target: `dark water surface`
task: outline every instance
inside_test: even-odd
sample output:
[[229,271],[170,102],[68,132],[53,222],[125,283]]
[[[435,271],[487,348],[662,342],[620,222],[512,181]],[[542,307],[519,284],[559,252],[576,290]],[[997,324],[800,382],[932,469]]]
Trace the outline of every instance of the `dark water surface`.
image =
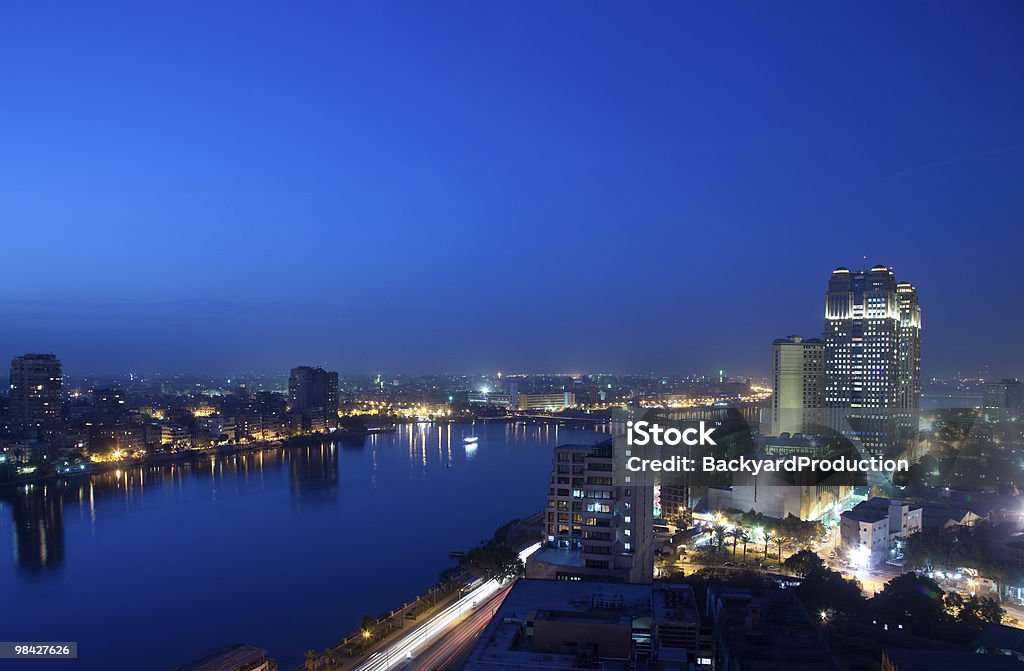
[[[369,437],[362,448],[330,444],[258,452],[194,463],[144,467],[86,477],[62,486],[40,486],[0,496],[0,641],[78,641],[78,660],[0,661],[0,669],[139,671],[165,671],[223,645],[240,641],[268,648],[286,671],[301,663],[305,649],[326,647],[355,629],[364,613],[380,614],[428,588],[449,565],[448,549],[465,548],[489,537],[498,525],[539,511],[545,504],[553,445],[569,442],[592,443],[602,438],[601,429],[571,430],[554,425],[480,424],[472,425],[410,425],[395,433]],[[475,450],[462,442],[467,435],[480,436]]]

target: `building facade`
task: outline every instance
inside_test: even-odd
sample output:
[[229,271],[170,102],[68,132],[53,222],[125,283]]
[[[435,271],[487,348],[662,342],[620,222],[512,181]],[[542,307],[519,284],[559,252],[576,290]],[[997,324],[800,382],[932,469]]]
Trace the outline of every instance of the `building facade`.
[[527,577],[569,580],[605,580],[648,584],[653,578],[653,488],[634,482],[623,466],[624,460],[615,458],[613,441],[591,446],[566,445],[555,448],[546,516],[546,545],[527,561]]
[[851,510],[842,513],[840,524],[840,538],[842,551],[853,564],[860,567],[874,566],[890,558],[896,541],[901,540],[914,533],[921,531],[923,523],[923,512],[921,506],[911,504],[901,500],[882,497],[875,497],[860,503]]
[[60,362],[54,354],[26,354],[12,360],[10,371],[10,401],[9,410],[13,428],[17,435],[51,441],[61,430],[63,423],[62,370]]
[[920,402],[920,346],[921,310],[916,291],[910,283],[897,283],[891,269],[878,265],[867,271],[852,271],[841,267],[832,272],[825,303],[825,338],[824,404],[826,423],[850,437],[859,447],[872,454],[899,453],[907,450],[915,440]]
[[512,383],[508,392],[484,390],[469,392],[466,399],[470,403],[499,406],[514,411],[561,411],[576,404],[575,394],[571,392],[537,393],[531,393],[519,394],[516,383]]
[[805,339],[794,335],[784,339],[774,340],[773,349],[772,435],[778,436],[782,433],[798,434],[810,434],[816,432],[822,421],[821,413],[824,391],[824,373],[825,345],[821,339]]
[[328,427],[336,426],[338,415],[338,374],[319,367],[300,366],[292,369],[289,378],[289,411],[301,417],[308,424],[314,416],[321,417]]
[[518,410],[536,410],[559,411],[576,404],[574,392],[558,392],[556,393],[546,393],[514,394],[515,401],[514,408]]

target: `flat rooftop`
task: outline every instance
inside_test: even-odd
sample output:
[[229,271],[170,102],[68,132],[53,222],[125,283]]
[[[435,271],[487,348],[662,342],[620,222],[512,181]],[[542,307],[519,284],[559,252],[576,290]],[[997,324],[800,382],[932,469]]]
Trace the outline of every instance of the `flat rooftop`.
[[[651,611],[651,586],[633,584],[520,579],[511,590],[475,645],[463,667],[463,671],[520,671],[525,668],[568,669],[576,668],[575,656],[532,651],[522,635],[523,625],[530,614],[537,620],[553,620],[629,625],[633,618],[648,617]],[[603,667],[609,671],[619,668],[614,660],[609,660]]]
[[699,625],[699,613],[696,602],[695,595],[691,586],[687,584],[666,584],[658,584],[652,594],[652,614],[655,621],[662,622],[691,622]]
[[795,671],[836,671],[838,666],[821,634],[791,591],[771,588],[747,588],[736,586],[710,586],[708,599],[718,608],[717,619],[713,624],[724,646],[732,657],[741,660],[740,666],[746,671],[763,671],[783,669]]
[[583,563],[580,550],[564,548],[545,548],[543,547],[532,554],[528,559],[554,565],[577,567],[582,567]]

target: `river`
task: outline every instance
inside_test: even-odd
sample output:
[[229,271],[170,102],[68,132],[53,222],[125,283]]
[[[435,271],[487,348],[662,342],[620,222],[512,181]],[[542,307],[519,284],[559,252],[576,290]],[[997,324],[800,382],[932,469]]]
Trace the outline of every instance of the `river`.
[[[545,505],[553,445],[571,442],[592,444],[603,437],[604,428],[570,429],[552,424],[475,423],[403,425],[396,433],[371,435],[361,448],[332,443],[261,451],[194,462],[140,467],[82,477],[68,483],[24,488],[0,497],[0,641],[78,641],[78,660],[29,661],[33,670],[167,671],[220,646],[242,641],[268,649],[287,671],[300,664],[307,648],[322,649],[354,630],[364,614],[380,614],[427,589],[452,562],[447,550],[467,548],[487,538],[502,523],[537,512]],[[26,663],[0,659],[0,670],[26,668]],[[463,442],[470,434],[480,438],[474,447]]]

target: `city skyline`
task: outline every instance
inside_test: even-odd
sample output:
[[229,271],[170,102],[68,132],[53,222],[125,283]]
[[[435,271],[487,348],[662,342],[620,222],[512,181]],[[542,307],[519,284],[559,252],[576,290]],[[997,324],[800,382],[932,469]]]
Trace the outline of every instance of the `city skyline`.
[[[919,380],[924,369],[925,377],[940,378],[950,375],[927,375],[927,368],[921,369],[922,351],[920,332],[922,322],[916,287],[907,282],[897,285],[893,279],[893,267],[877,264],[869,268],[851,271],[842,265],[832,271],[825,295],[826,314],[825,329],[807,337],[791,334],[784,338],[775,338],[770,346],[768,371],[737,370],[728,364],[711,362],[700,369],[684,371],[667,366],[658,369],[638,370],[625,370],[608,367],[582,368],[556,367],[546,371],[539,369],[504,369],[506,375],[584,375],[603,374],[629,376],[660,375],[675,377],[684,376],[730,377],[752,379],[767,379],[778,372],[778,347],[780,343],[795,338],[798,346],[802,337],[805,345],[823,342],[831,337],[829,333],[835,323],[828,315],[834,308],[831,299],[835,277],[864,277],[879,273],[889,278],[891,297],[888,309],[896,309],[896,296],[908,301],[906,306],[900,303],[899,310],[906,313],[907,324],[911,324],[914,333],[912,350],[906,352],[887,349],[886,357],[894,357],[890,363],[894,366],[897,359],[904,360],[912,367],[916,366],[915,380]],[[232,371],[154,370],[123,369],[119,371],[74,371],[77,376],[121,377],[180,375],[244,376],[249,375],[272,376],[284,374],[289,368],[276,370],[237,369]],[[502,375],[500,367],[491,366],[474,370],[420,368],[415,370],[382,367],[374,369],[350,370],[340,372],[346,376],[361,376],[377,374],[398,375]],[[991,369],[987,364],[979,364],[974,371],[957,370],[952,378],[993,380],[1008,376],[1015,377],[1017,373]],[[920,380],[914,388],[902,389],[903,404],[910,402],[905,399],[920,396]],[[317,367],[340,368],[331,362],[325,360],[316,362]],[[737,351],[726,355],[728,359],[736,359]]]
[[[504,369],[506,374],[578,375],[583,374],[695,376],[723,376],[754,379],[770,377],[777,365],[769,362],[768,371],[735,370],[731,365],[720,363],[705,363],[703,368],[685,371],[667,366],[658,369],[638,370],[625,370],[608,367],[582,368],[557,367],[549,369]],[[900,303],[900,310],[915,316],[906,318],[913,324],[913,351],[898,353],[904,360],[916,362],[917,372],[915,379],[921,374],[921,317],[916,288],[907,281],[898,285],[891,281],[892,301],[897,295],[909,301],[906,306]],[[130,368],[119,371],[108,370],[74,371],[79,376],[194,375],[234,376],[247,375],[280,375],[290,368],[274,370],[238,369],[226,372],[222,368],[211,371],[175,370],[142,370]],[[383,367],[372,369],[342,371],[343,375],[353,376],[378,374],[417,375],[501,375],[500,367],[491,366],[474,370],[421,368],[414,370]],[[876,264],[869,268],[865,266],[860,270],[849,271],[844,265],[834,269],[825,296],[826,311],[825,329],[805,339],[807,343],[819,343],[829,339],[830,320],[832,285],[837,275],[845,277],[851,273],[857,277],[880,272],[892,279],[894,267]],[[952,377],[966,379],[983,378],[991,380],[1005,376],[1007,371],[993,371],[988,364],[978,364],[974,371],[957,370]],[[771,358],[777,359],[777,345],[784,340],[802,337],[794,333],[784,338],[775,338],[771,347]],[[916,397],[920,392],[918,382],[918,388],[902,391],[903,396]],[[324,359],[315,364],[319,367],[339,367]],[[726,354],[727,359],[736,359],[737,352]],[[951,377],[947,374],[925,376],[934,378]],[[34,354],[54,354],[40,350]],[[898,356],[894,350],[887,355]]]
[[0,4],[4,139],[0,160],[0,557],[0,593],[5,595],[0,671],[40,658],[83,671],[519,671],[524,668],[656,671],[916,671],[927,668],[1024,671],[1024,312],[1016,306],[1024,235],[1024,5],[1018,0],[971,2],[483,3],[461,0],[364,2],[17,0]]
[[1015,339],[1024,322],[999,291],[1018,260],[1024,160],[1024,93],[1016,82],[1024,51],[1016,32],[1019,5],[998,3],[926,12],[915,6],[746,7],[576,8],[537,5],[537,12],[463,5],[324,6],[297,13],[272,4],[136,7],[96,4],[63,8],[58,21],[38,3],[5,5],[0,16],[12,28],[0,51],[9,64],[8,140],[0,166],[0,199],[10,281],[0,288],[1,352],[55,351],[75,370],[239,371],[285,369],[295,361],[323,362],[338,370],[697,370],[705,366],[768,375],[770,341],[792,334],[819,335],[822,279],[836,266],[892,265],[899,276],[913,278],[928,309],[922,344],[927,376],[990,368],[995,376],[1024,375]]

